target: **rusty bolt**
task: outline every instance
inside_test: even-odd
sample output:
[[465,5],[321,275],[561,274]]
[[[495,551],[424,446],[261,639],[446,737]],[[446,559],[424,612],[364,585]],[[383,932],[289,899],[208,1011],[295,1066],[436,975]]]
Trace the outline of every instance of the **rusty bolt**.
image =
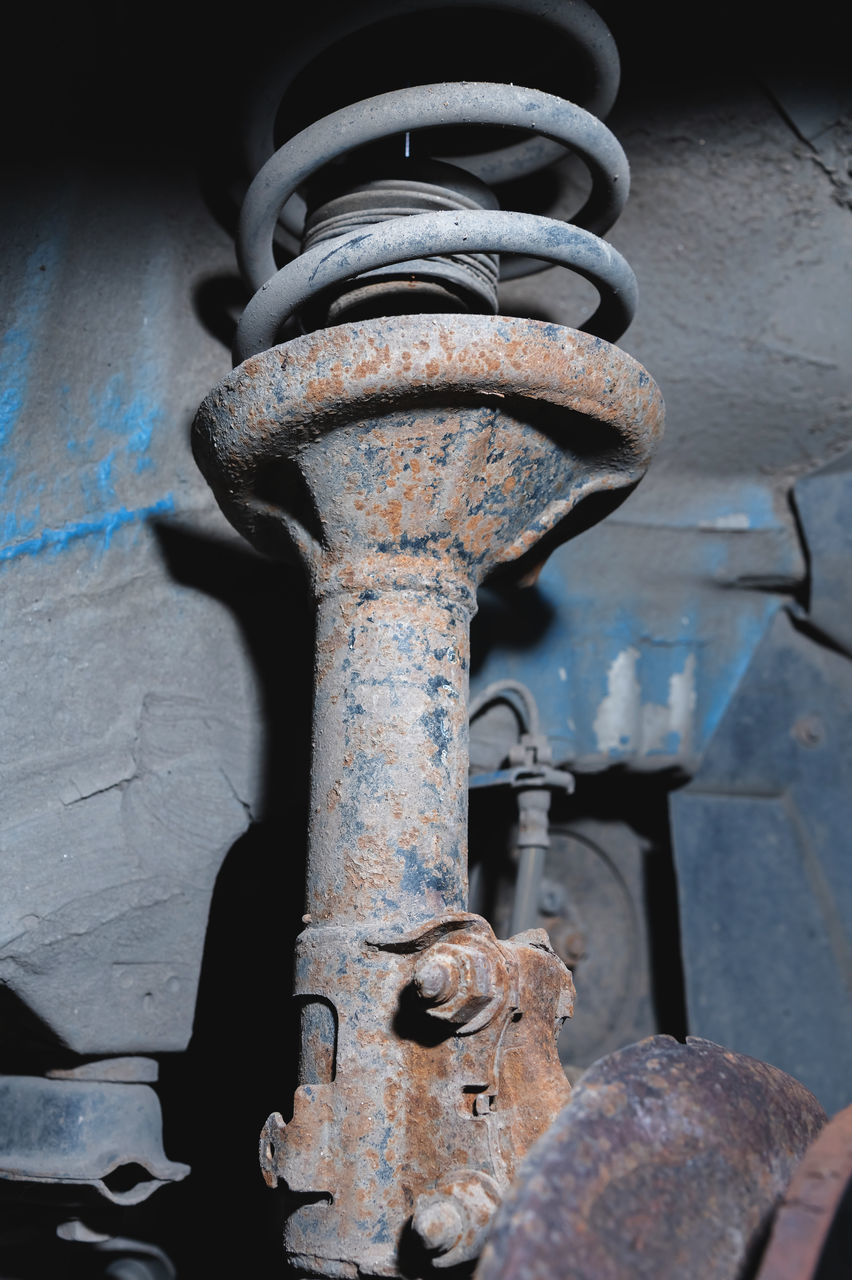
[[429,1003],[428,1012],[434,1017],[462,1026],[476,1020],[476,1027],[490,1021],[489,1007],[496,1009],[506,983],[500,981],[499,959],[493,948],[479,939],[436,944],[422,955],[415,966],[414,985],[423,1000]]
[[455,1197],[433,1193],[421,1195],[418,1199],[412,1219],[412,1228],[424,1247],[433,1253],[446,1254],[460,1241],[465,1228],[465,1214]]
[[454,959],[427,953],[416,967],[414,982],[422,999],[438,1005],[448,1000],[457,989],[459,980],[458,962]]
[[500,1188],[492,1177],[480,1170],[469,1169],[458,1171],[430,1191],[422,1193],[416,1202],[411,1224],[414,1232],[431,1255],[432,1265],[438,1269],[453,1267],[460,1263],[473,1260],[479,1255],[493,1216],[501,1198]]

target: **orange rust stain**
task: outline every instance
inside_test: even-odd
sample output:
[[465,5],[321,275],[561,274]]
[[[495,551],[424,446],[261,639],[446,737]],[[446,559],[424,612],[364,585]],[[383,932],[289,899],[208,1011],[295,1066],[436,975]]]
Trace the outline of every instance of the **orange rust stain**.
[[364,381],[379,374],[391,361],[390,347],[386,345],[380,349],[372,357],[359,361],[352,367],[350,377],[354,380]]
[[322,404],[330,400],[340,399],[344,394],[346,382],[343,366],[339,361],[331,365],[327,375],[308,380],[305,384],[302,397],[311,404]]
[[327,809],[329,813],[333,812],[340,802],[341,793],[340,783],[338,779],[333,785],[329,791],[327,801]]

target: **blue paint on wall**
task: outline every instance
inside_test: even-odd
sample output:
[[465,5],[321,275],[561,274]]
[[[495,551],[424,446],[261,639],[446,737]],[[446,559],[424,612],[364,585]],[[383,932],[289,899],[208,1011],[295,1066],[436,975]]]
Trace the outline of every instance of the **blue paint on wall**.
[[101,547],[108,547],[115,532],[127,525],[144,522],[152,517],[174,512],[174,497],[170,494],[149,506],[130,510],[122,507],[93,519],[71,523],[59,528],[44,529],[38,536],[0,547],[0,563],[5,563],[23,556],[33,556],[45,550],[56,552],[63,550],[82,539],[96,537]]
[[[84,538],[106,547],[117,529],[174,507],[173,497],[160,498],[165,486],[156,479],[157,445],[167,438],[156,429],[168,419],[159,397],[164,385],[162,332],[147,323],[160,307],[163,282],[171,278],[158,260],[150,262],[141,282],[142,295],[134,310],[133,359],[117,366],[107,335],[92,333],[90,355],[83,340],[73,378],[57,377],[45,345],[54,340],[54,331],[46,326],[53,313],[62,314],[62,293],[70,267],[63,261],[68,230],[61,218],[53,217],[34,230],[33,249],[21,271],[7,331],[0,341],[0,560],[6,562],[45,551],[60,551]],[[127,334],[122,334],[122,352],[127,350]]]
[[108,455],[113,458],[119,450],[132,464],[137,475],[145,469],[146,457],[151,445],[155,427],[163,416],[162,410],[148,389],[157,382],[157,370],[152,361],[143,357],[134,362],[130,389],[124,374],[118,373],[110,377],[99,395],[91,394],[93,424],[98,430],[112,436],[118,436],[122,442]]
[[39,242],[27,260],[24,273],[24,284],[12,308],[10,323],[0,343],[0,500],[6,501],[9,486],[16,472],[14,456],[10,447],[15,430],[25,406],[30,382],[32,356],[37,345],[40,328],[48,306],[56,268],[60,258],[64,229],[58,229],[47,238]]
[[699,737],[702,744],[708,743],[720,723],[732,696],[749,665],[752,657],[775,615],[785,602],[782,598],[754,593],[741,601],[738,610],[730,609],[725,616],[725,647],[711,648],[703,660],[705,675],[698,707]]

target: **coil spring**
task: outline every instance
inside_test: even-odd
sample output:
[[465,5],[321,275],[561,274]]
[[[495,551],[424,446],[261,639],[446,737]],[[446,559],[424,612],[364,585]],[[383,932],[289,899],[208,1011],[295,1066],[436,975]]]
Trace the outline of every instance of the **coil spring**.
[[[624,258],[601,238],[619,216],[629,193],[629,164],[616,138],[593,111],[539,90],[498,83],[456,82],[415,86],[383,93],[336,111],[298,133],[265,161],[251,184],[242,207],[237,242],[239,266],[254,294],[238,325],[234,348],[236,363],[275,344],[284,324],[296,314],[307,328],[358,316],[359,306],[376,315],[409,310],[414,286],[419,310],[468,310],[497,313],[497,278],[529,272],[555,263],[589,280],[599,292],[599,306],[579,328],[614,342],[634,317],[637,293],[635,276]],[[618,86],[618,57],[608,29],[582,0],[467,0],[473,5],[514,11],[549,21],[581,46],[592,66],[597,86],[588,104],[605,115]],[[500,210],[489,185],[537,172],[566,151],[581,157],[591,177],[591,193],[569,223],[536,214]],[[409,162],[409,139],[421,130],[463,125],[506,127],[531,134],[529,140],[492,152],[446,161]],[[372,145],[393,137],[405,139],[405,164],[394,173],[353,177],[354,167]],[[302,239],[293,259],[279,270],[273,248],[281,226]],[[361,22],[388,14],[388,0],[369,0],[354,8]],[[275,111],[271,99],[254,149],[269,153]],[[454,0],[393,0],[395,13],[446,6]],[[307,216],[301,193],[312,186],[322,192]],[[316,184],[332,172],[337,188]],[[293,67],[284,69],[280,94],[292,76]],[[311,50],[300,50],[303,63]]]

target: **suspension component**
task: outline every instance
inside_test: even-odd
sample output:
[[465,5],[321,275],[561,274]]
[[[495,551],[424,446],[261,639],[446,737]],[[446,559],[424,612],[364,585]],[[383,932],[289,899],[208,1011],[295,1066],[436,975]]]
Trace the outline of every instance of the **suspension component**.
[[[243,274],[256,291],[238,325],[234,355],[240,361],[272,345],[285,321],[311,301],[354,278],[396,265],[403,276],[418,276],[419,259],[472,254],[519,254],[561,265],[592,281],[602,298],[596,312],[579,327],[614,342],[630,324],[636,304],[636,279],[623,257],[600,237],[619,215],[629,191],[629,170],[622,148],[602,122],[583,109],[554,96],[515,85],[469,84],[426,85],[387,93],[338,111],[296,136],[269,159],[251,185],[240,218],[238,254]],[[452,194],[444,194],[445,209],[417,213],[415,203],[386,220],[386,210],[362,211],[363,224],[345,234],[312,245],[286,266],[277,271],[273,247],[278,215],[297,189],[326,166],[362,146],[426,128],[462,124],[520,127],[560,144],[585,160],[592,178],[592,192],[571,225],[538,215],[481,208],[452,208]]]
[[[283,1181],[296,1200],[284,1233],[291,1261],[312,1276],[398,1276],[469,1261],[479,1253],[491,1216],[525,1151],[544,1132],[569,1096],[554,1036],[573,1003],[572,978],[539,929],[502,941],[467,906],[467,706],[470,622],[479,585],[493,569],[541,557],[569,532],[566,518],[588,495],[608,495],[612,505],[639,480],[662,428],[662,398],[644,369],[609,342],[629,323],[636,291],[628,264],[599,238],[627,196],[627,163],[608,131],[589,113],[537,90],[479,83],[430,85],[393,91],[340,111],[292,138],[266,163],[248,193],[241,221],[239,260],[256,292],[240,323],[235,349],[239,366],[204,401],[194,423],[195,456],[228,519],[260,550],[276,556],[298,555],[309,572],[316,604],[316,663],[305,927],[297,946],[296,993],[302,1004],[300,1079],[290,1121],[273,1113],[261,1134],[261,1166],[270,1185]],[[592,174],[592,193],[574,225],[496,210],[477,163],[417,162],[408,170],[366,145],[457,123],[517,126],[537,136],[507,153],[510,167],[545,163],[553,140],[584,155]],[[595,281],[603,299],[584,332],[496,314],[497,254],[557,261]],[[278,271],[272,249],[280,213],[297,190],[308,199],[303,252]],[[517,3],[511,7],[549,14],[569,10],[576,30],[603,30],[585,4]],[[303,325],[332,324],[275,346],[283,325],[296,314]]]

